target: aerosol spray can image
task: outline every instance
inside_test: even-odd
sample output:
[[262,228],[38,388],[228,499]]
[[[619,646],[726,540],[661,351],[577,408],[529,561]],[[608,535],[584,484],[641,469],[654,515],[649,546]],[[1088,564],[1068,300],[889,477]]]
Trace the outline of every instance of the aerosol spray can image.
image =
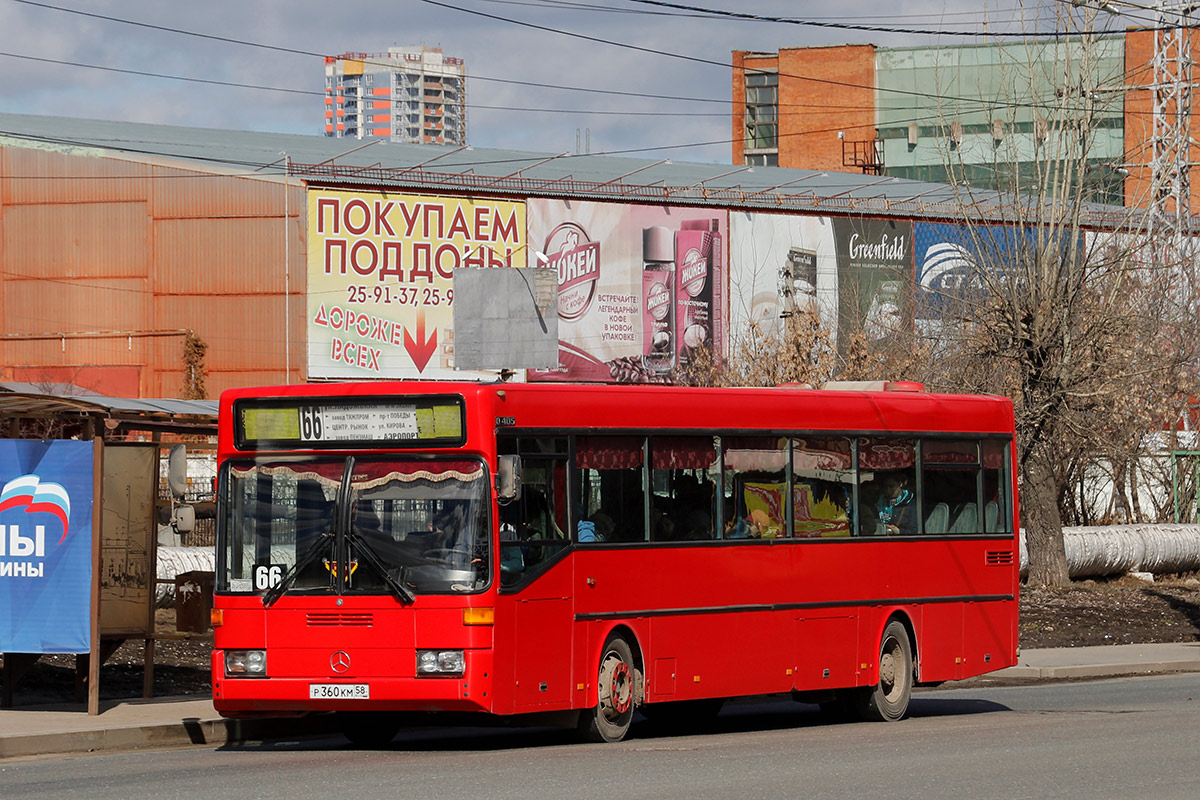
[[716,263],[720,256],[720,241],[717,219],[684,220],[676,236],[675,251],[677,274],[676,305],[676,323],[679,336],[678,347],[678,364],[685,365],[691,361],[693,350],[710,344],[713,338],[714,292],[713,280]]
[[675,302],[676,268],[674,257],[674,236],[671,230],[661,225],[643,228],[643,271],[642,275],[643,303],[643,363],[649,373],[659,375],[669,373],[676,366],[676,335]]

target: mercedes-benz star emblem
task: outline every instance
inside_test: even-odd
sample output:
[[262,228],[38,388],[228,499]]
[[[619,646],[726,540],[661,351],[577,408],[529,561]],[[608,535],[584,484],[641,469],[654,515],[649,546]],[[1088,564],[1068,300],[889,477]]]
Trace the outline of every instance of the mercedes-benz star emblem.
[[330,664],[333,671],[340,674],[347,672],[350,667],[351,660],[348,654],[344,651],[338,651],[333,653],[330,659]]

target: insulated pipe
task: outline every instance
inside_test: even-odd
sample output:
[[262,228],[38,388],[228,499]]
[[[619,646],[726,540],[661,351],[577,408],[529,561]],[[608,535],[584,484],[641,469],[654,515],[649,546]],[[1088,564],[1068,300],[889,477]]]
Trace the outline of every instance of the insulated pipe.
[[[1073,579],[1099,577],[1137,572],[1164,574],[1184,572],[1200,569],[1200,525],[1170,524],[1133,524],[1113,526],[1068,527],[1063,529],[1065,551],[1069,577]],[[1028,568],[1028,555],[1023,528],[1020,537],[1021,574],[1026,576]]]

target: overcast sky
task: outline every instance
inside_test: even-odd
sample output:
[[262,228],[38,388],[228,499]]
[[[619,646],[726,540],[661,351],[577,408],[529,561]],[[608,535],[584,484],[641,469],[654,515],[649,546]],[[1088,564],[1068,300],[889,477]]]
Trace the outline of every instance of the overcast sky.
[[[773,51],[780,48],[847,42],[900,46],[969,41],[960,36],[858,30],[715,17],[633,0],[356,0],[0,0],[0,111],[7,112],[319,135],[323,128],[323,54],[380,53],[393,46],[428,45],[465,60],[468,72],[468,140],[474,146],[575,153],[589,131],[591,152],[639,151],[631,154],[726,164],[730,160],[730,55],[733,50]],[[1053,15],[1064,0],[683,0],[677,5],[827,23],[941,31],[991,32],[1054,29]],[[214,86],[179,78],[210,80],[248,86]],[[654,95],[642,98],[604,91]],[[664,152],[644,149],[682,145]],[[519,82],[570,87],[554,89]]]

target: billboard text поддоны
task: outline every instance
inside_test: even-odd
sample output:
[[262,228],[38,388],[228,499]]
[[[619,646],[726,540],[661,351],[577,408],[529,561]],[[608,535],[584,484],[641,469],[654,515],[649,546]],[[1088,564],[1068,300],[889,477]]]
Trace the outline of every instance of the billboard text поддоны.
[[480,198],[442,197],[313,189],[308,192],[308,257],[307,328],[309,378],[328,379],[428,378],[467,379],[486,376],[453,370],[452,270],[459,267],[525,267],[527,255],[524,203]]

